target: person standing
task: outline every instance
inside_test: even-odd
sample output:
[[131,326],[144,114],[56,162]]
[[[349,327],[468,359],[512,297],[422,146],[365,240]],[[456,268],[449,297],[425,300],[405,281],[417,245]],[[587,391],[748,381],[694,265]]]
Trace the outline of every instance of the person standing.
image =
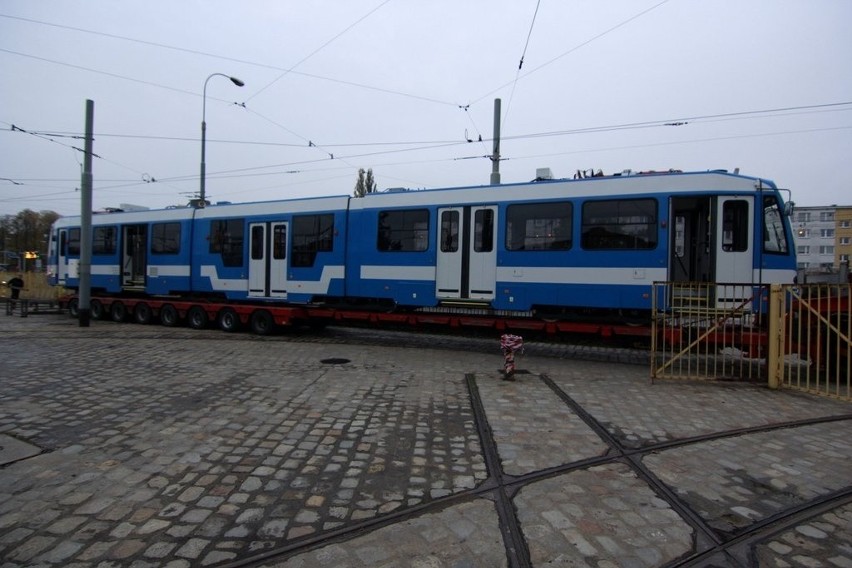
[[23,274],[18,274],[10,279],[7,284],[11,290],[11,305],[12,309],[14,309],[16,302],[19,298],[20,293],[24,286]]

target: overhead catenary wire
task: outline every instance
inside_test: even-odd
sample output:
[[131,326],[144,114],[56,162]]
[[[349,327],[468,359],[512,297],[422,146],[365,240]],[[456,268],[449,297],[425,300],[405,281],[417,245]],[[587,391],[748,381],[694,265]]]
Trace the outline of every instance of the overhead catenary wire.
[[536,6],[534,12],[529,28],[526,39],[513,83],[509,98],[507,102],[506,109],[501,120],[501,129],[505,127],[515,92],[517,84],[524,62],[531,38],[540,5],[540,0],[537,0]]
[[[759,117],[844,111],[852,110],[852,101],[837,102],[711,114],[683,116],[652,121],[635,122],[574,129],[522,134],[506,138],[513,139],[550,137],[657,127],[667,127],[672,124],[693,124],[704,121],[740,120]],[[375,142],[348,144],[336,143],[328,147],[361,147],[383,145],[408,145],[409,147],[339,156],[341,164],[346,159],[372,157],[466,145],[467,141],[450,140],[433,143],[403,142]],[[641,144],[629,146],[599,148],[523,156],[514,156],[513,159],[529,159],[554,155],[564,155],[655,146],[678,143],[697,143],[731,139],[817,132],[852,128],[843,126],[834,128],[819,128],[730,137],[695,139],[669,143]],[[307,165],[319,165],[330,161],[326,158],[307,160],[250,167],[211,173],[211,177],[231,178],[248,177],[263,169],[292,168],[281,172],[267,172],[257,175],[278,175],[321,171],[328,168],[303,169]],[[32,135],[50,142],[74,149],[73,145],[56,140],[47,140],[51,137],[79,139],[79,133],[58,133],[35,131],[15,126],[8,122],[0,121],[10,127],[7,133]],[[157,177],[157,183],[178,183],[184,181],[197,180],[197,173],[189,176]],[[107,190],[143,185],[145,181],[129,180],[121,185],[103,186],[98,189]],[[128,136],[119,134],[97,133],[95,137]],[[145,177],[144,173],[115,162],[111,162]],[[412,161],[375,164],[385,166],[412,163]],[[427,162],[455,160],[457,157],[435,159]],[[196,138],[178,138],[174,140],[197,142]],[[240,144],[244,141],[221,140],[222,143]],[[16,180],[26,184],[33,180],[22,179],[16,176]],[[298,171],[291,170],[295,166],[302,166]],[[469,159],[489,156],[470,156]],[[165,137],[155,136],[149,138],[160,139]],[[121,183],[123,180],[108,180]],[[5,201],[24,199],[12,198]],[[414,163],[424,163],[422,159]],[[142,138],[146,136],[133,135]]]
[[[835,102],[770,108],[722,113],[686,115],[638,122],[630,122],[561,130],[525,133],[503,138],[519,139],[606,132],[664,126],[679,123],[684,125],[702,122],[729,120],[738,120],[761,117],[783,116],[829,112],[843,112],[852,110],[852,101]],[[447,145],[462,144],[457,139],[448,139],[439,140],[398,140],[351,142],[336,141],[323,143],[321,147],[329,149],[380,146],[416,146],[425,149]],[[225,144],[275,146],[298,148],[307,146],[309,139],[269,119],[247,107],[246,110],[274,124],[303,141],[301,144],[263,141],[216,139],[208,139],[208,141]],[[133,134],[109,132],[95,132],[95,138],[115,137],[148,140],[158,140],[197,143],[199,138],[192,137]],[[81,133],[64,131],[32,130],[34,134],[57,138],[81,138]],[[12,126],[9,122],[0,120],[0,124]],[[482,142],[491,141],[490,137],[482,137]],[[474,129],[478,131],[474,123]]]
[[[184,94],[200,97],[200,93],[173,87],[159,83],[145,80],[53,59],[43,57],[4,48],[0,48],[0,52],[4,52],[13,55],[42,61],[48,63],[80,70],[168,90]],[[442,100],[427,96],[340,79],[293,70],[288,73],[304,77],[382,93],[445,106],[459,106],[456,102]],[[288,71],[283,68],[259,63],[245,62],[245,63],[280,71]],[[230,103],[231,101],[214,97],[208,95],[207,99]],[[209,57],[219,57],[213,55]]]
[[658,3],[646,9],[586,40],[568,50],[523,74],[514,80],[505,83],[472,100],[471,104],[475,104],[485,99],[490,97],[495,93],[511,85],[519,79],[523,79],[554,63],[558,60],[607,35],[635,20],[666,4],[670,0],[663,0]]
[[384,6],[392,0],[385,0],[380,5],[371,10],[321,45],[281,74],[276,78],[247,98],[245,102],[249,101],[270,87],[284,77],[292,70],[296,68],[334,42]]

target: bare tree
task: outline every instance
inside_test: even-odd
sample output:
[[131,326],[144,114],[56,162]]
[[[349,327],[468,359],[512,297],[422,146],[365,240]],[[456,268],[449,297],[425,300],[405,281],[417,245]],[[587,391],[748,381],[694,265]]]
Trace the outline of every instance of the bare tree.
[[10,256],[30,251],[35,252],[42,256],[46,256],[47,252],[50,227],[59,215],[52,211],[46,211],[36,212],[26,208],[15,215],[6,215],[0,218],[0,262],[6,262]]

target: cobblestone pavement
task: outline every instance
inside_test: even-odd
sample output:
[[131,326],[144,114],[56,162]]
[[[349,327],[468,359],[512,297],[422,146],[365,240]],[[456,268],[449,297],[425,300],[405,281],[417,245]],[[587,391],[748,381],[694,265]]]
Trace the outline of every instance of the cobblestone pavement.
[[532,344],[518,363],[517,382],[502,381],[498,339],[358,329],[259,336],[95,321],[85,329],[66,316],[42,314],[24,318],[0,316],[0,478],[0,567],[239,566],[311,567],[362,566],[468,567],[515,566],[852,566],[852,405],[836,401],[744,384],[649,381],[641,352]]

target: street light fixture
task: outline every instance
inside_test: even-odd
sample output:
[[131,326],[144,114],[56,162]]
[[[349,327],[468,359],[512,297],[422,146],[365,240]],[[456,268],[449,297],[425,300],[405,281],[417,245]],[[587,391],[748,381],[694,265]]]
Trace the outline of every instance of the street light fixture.
[[200,188],[198,206],[203,208],[206,204],[206,193],[205,189],[206,173],[205,153],[206,147],[206,91],[209,80],[215,76],[221,76],[227,78],[234,84],[239,87],[244,87],[244,82],[237,78],[220,73],[213,73],[207,77],[204,83],[203,92],[203,104],[201,130],[201,155],[200,178]]

